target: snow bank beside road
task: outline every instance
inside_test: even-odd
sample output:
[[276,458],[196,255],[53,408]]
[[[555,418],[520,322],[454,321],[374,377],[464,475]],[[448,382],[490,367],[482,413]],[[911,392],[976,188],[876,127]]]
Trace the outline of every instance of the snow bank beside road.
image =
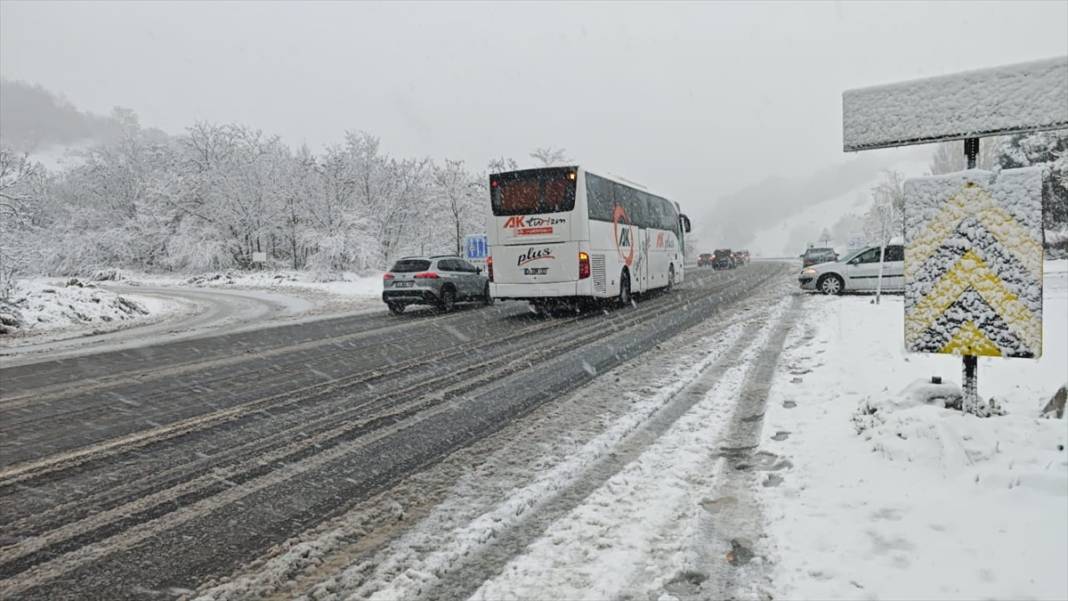
[[129,272],[116,272],[115,277],[124,284],[158,287],[187,287],[255,291],[263,291],[274,294],[269,300],[289,305],[288,314],[317,314],[385,309],[381,301],[382,273],[364,274],[344,273],[326,281],[312,273],[296,271],[264,271],[244,272],[230,271],[191,275],[171,274],[166,275]]
[[[788,458],[795,467],[784,473],[782,485],[763,492],[772,546],[776,598],[1068,598],[1068,585],[1063,566],[1068,564],[1068,459],[1068,422],[1038,418],[1042,406],[1068,378],[1068,261],[1046,262],[1044,327],[1045,353],[1041,361],[980,359],[980,395],[997,399],[1008,415],[983,419],[903,397],[912,383],[938,374],[947,382],[960,382],[960,358],[903,353],[902,298],[887,297],[877,306],[865,297],[808,297],[806,321],[789,344],[770,398],[762,448]],[[874,415],[856,411],[865,404],[880,408]]]
[[7,303],[0,304],[0,314],[6,314],[4,329],[0,333],[20,336],[56,333],[69,330],[80,329],[91,331],[116,329],[152,320],[177,310],[179,305],[146,296],[118,294],[73,278],[65,282],[40,279],[22,280]]

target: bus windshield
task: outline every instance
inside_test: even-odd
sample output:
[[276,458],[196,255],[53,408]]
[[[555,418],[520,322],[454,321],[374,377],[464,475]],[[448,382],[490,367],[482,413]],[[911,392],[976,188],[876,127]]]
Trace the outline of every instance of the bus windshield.
[[559,168],[537,169],[498,174],[491,176],[491,197],[493,214],[498,216],[564,212],[574,210],[576,187],[576,168]]

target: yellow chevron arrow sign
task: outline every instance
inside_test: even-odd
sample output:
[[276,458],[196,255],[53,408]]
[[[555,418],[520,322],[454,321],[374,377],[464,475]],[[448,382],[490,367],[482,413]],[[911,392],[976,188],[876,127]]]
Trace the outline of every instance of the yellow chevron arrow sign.
[[1035,167],[994,173],[976,170],[909,180],[905,183],[905,343],[909,351],[948,354],[1038,358],[1042,351],[1042,241],[1041,171]]

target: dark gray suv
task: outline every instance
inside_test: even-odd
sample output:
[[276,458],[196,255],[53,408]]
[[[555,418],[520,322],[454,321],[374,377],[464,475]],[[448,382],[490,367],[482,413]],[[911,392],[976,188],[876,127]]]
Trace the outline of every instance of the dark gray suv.
[[383,289],[383,299],[392,314],[401,314],[406,306],[414,304],[431,305],[447,312],[458,302],[478,302],[491,305],[488,277],[477,267],[457,256],[451,255],[424,257],[406,257],[397,261],[389,272],[384,274]]

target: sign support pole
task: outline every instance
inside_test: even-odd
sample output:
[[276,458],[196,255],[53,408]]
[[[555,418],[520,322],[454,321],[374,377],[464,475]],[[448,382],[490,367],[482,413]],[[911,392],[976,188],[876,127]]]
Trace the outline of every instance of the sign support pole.
[[[977,414],[979,409],[979,399],[977,377],[978,366],[977,355],[963,355],[962,412],[969,414]],[[964,142],[964,150],[966,158],[967,169],[975,169],[979,150],[979,138],[966,138]]]

